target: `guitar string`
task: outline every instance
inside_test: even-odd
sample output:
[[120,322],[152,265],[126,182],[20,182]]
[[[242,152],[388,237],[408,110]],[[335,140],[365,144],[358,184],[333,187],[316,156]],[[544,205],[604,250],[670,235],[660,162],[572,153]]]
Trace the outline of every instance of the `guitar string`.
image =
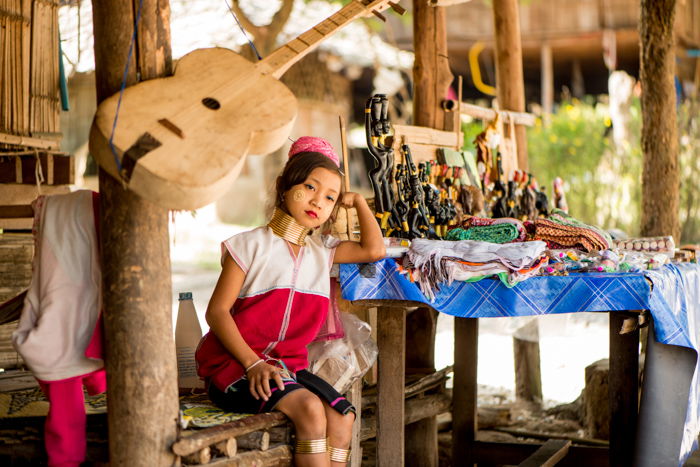
[[224,0],[228,9],[233,17],[252,50],[255,54],[258,60],[262,60],[262,58],[255,46],[253,42],[249,37],[248,34],[241,24],[231,6],[228,1],[229,0]]
[[121,174],[122,170],[122,166],[113,143],[114,134],[116,129],[122,98],[126,86],[126,82],[131,58],[133,54],[134,45],[136,38],[143,2],[143,0],[140,0],[136,18],[134,25],[134,28],[128,52],[125,68],[122,79],[115,115],[109,140],[109,144],[118,170],[118,174]]

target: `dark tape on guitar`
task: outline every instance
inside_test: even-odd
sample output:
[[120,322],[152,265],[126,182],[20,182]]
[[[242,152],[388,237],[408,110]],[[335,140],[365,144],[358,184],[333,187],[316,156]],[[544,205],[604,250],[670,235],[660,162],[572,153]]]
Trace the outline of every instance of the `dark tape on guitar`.
[[161,146],[163,144],[147,132],[140,136],[134,144],[123,154],[122,163],[121,177],[128,183],[138,160],[151,151]]

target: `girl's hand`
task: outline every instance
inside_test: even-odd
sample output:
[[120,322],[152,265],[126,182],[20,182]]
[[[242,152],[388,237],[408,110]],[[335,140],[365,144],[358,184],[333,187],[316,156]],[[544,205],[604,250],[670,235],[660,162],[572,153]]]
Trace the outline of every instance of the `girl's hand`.
[[281,390],[285,389],[282,378],[280,373],[280,369],[272,365],[263,362],[250,368],[246,373],[246,375],[249,381],[249,389],[251,393],[256,400],[263,399],[264,401],[268,400],[272,393],[269,382],[272,379],[277,383],[277,387]]
[[360,194],[353,192],[345,192],[340,202],[341,205],[347,208],[356,208],[364,199]]

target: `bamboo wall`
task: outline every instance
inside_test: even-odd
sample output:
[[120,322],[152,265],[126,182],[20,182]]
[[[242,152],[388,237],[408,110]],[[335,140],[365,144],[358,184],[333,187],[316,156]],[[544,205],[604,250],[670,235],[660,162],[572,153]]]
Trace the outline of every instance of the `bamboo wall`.
[[0,133],[25,136],[58,138],[60,129],[59,124],[60,108],[59,104],[58,29],[58,0],[0,0]]

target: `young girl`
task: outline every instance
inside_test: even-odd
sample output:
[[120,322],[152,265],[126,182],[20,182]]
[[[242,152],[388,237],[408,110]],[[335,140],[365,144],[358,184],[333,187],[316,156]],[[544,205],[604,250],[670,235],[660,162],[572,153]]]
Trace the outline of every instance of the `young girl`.
[[[222,243],[223,269],[205,314],[211,331],[203,337],[196,354],[198,373],[206,382],[211,400],[226,411],[254,413],[277,410],[290,417],[296,428],[295,465],[303,466],[343,465],[348,461],[354,407],[329,384],[306,370],[308,364],[306,347],[316,336],[328,314],[330,285],[329,274],[332,263],[371,262],[382,258],[385,252],[381,231],[364,198],[355,193],[341,193],[341,177],[337,155],[330,144],[321,138],[301,137],[291,146],[288,161],[276,183],[275,211],[268,225],[236,235]],[[339,200],[344,206],[356,208],[361,230],[361,242],[338,241],[333,238],[311,233],[327,221]]]

